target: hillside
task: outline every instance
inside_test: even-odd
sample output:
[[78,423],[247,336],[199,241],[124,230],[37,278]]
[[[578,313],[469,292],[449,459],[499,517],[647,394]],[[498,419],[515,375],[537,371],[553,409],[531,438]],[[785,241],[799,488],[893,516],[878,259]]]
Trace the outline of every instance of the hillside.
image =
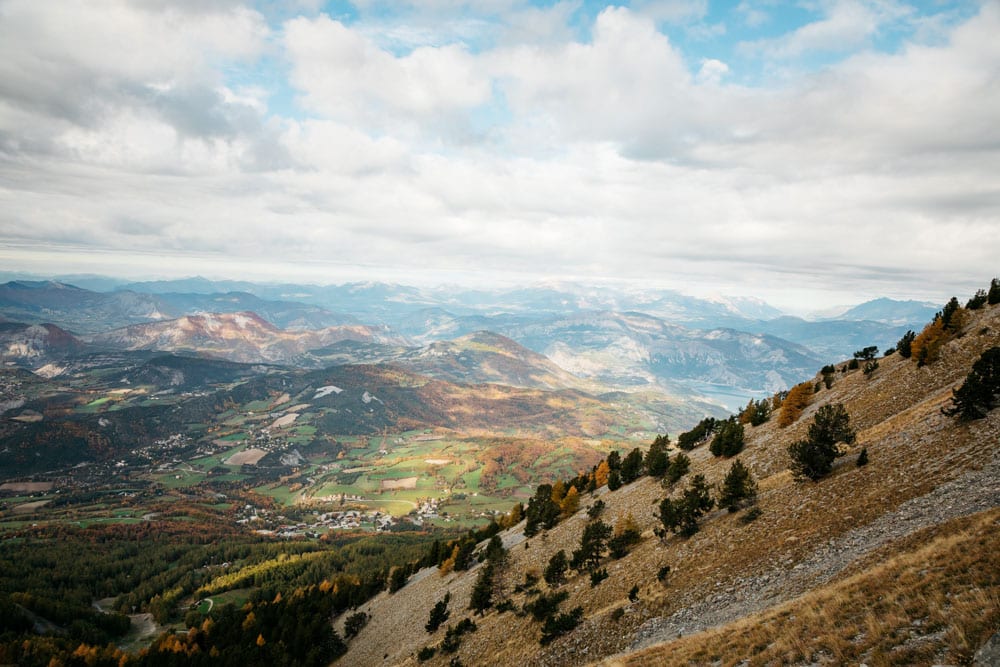
[[242,363],[294,363],[303,359],[310,350],[346,340],[362,342],[400,343],[382,328],[356,324],[337,325],[317,330],[304,331],[280,329],[252,312],[203,313],[155,323],[139,324],[94,335],[90,339],[96,344],[131,350],[151,350],[200,353]]
[[[1000,409],[983,419],[965,424],[940,412],[984,350],[1000,344],[1000,305],[972,313],[959,336],[942,347],[940,360],[923,367],[896,354],[879,360],[880,368],[867,377],[861,370],[836,373],[831,388],[821,388],[797,421],[782,430],[775,419],[747,429],[746,446],[740,457],[759,484],[759,518],[749,523],[718,508],[702,519],[699,532],[689,538],[655,536],[658,503],[670,492],[676,499],[693,474],[703,474],[712,486],[721,482],[733,460],[713,457],[705,445],[690,451],[691,473],[670,490],[648,476],[611,493],[603,486],[594,494],[608,506],[599,518],[612,526],[629,513],[642,531],[642,539],[624,559],[603,561],[610,577],[593,588],[585,575],[570,573],[560,611],[583,608],[582,624],[544,647],[538,641],[541,626],[527,615],[493,609],[474,619],[478,629],[463,636],[457,653],[437,653],[422,665],[447,665],[455,655],[465,665],[573,665],[600,662],[610,665],[717,664],[935,664],[971,663],[975,651],[1000,629]],[[451,626],[473,614],[467,609],[480,564],[467,571],[444,574],[425,568],[394,594],[383,593],[359,609],[371,616],[338,665],[416,665],[420,648],[441,645],[447,623],[432,634],[423,629],[432,605],[450,592]],[[517,589],[529,573],[540,575],[553,553],[577,549],[594,498],[583,493],[579,511],[549,530],[525,540],[523,522],[500,534],[510,553],[500,570],[497,600],[509,600],[516,611],[533,598]],[[830,474],[817,482],[795,482],[789,470],[788,444],[803,438],[819,407],[838,403],[845,405],[858,436]],[[871,460],[864,468],[854,464],[863,447]],[[667,564],[671,571],[662,584],[656,574]],[[638,599],[628,600],[634,586]]]

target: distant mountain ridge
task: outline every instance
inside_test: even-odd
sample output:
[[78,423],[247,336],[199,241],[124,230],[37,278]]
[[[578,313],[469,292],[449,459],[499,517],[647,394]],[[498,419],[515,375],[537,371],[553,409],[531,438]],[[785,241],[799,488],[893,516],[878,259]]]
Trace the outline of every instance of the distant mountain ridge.
[[138,324],[94,335],[89,339],[95,344],[131,350],[155,350],[207,354],[223,359],[245,363],[266,362],[270,363],[293,364],[308,351],[345,340],[394,344],[401,342],[382,328],[363,325],[344,325],[309,331],[295,331],[279,329],[253,312],[211,313],[185,316],[172,320],[146,324]]

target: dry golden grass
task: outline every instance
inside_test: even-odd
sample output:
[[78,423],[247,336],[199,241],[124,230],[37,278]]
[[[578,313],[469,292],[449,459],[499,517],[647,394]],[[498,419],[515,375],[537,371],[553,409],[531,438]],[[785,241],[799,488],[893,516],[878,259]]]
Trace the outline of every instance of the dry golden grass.
[[[458,657],[467,665],[577,665],[629,650],[643,624],[667,619],[680,610],[711,610],[719,592],[740,591],[745,579],[782,572],[777,587],[751,589],[750,596],[714,618],[696,618],[699,628],[721,623],[716,629],[618,660],[621,664],[733,664],[745,658],[756,664],[865,661],[870,665],[960,662],[1000,625],[997,600],[998,510],[915,533],[902,528],[886,538],[901,506],[991,464],[1000,444],[1000,410],[972,424],[960,424],[939,412],[984,348],[1000,344],[1000,306],[981,311],[960,337],[946,344],[937,363],[921,368],[895,355],[882,359],[875,374],[837,373],[832,388],[822,387],[795,422],[781,429],[775,420],[747,430],[747,446],[740,456],[758,481],[761,517],[747,526],[722,510],[705,518],[700,532],[688,540],[672,536],[662,541],[652,535],[658,502],[669,492],[647,477],[601,497],[608,505],[601,519],[612,525],[631,513],[645,537],[626,558],[605,563],[611,577],[592,588],[585,575],[572,575],[563,588],[570,594],[562,609],[584,607],[584,624],[545,648],[538,645],[538,624],[514,614],[491,612],[476,620],[479,630],[463,640]],[[441,639],[422,630],[432,603],[451,591],[454,622],[465,616],[475,572],[421,578],[391,596],[384,594],[364,606],[373,618],[340,661],[341,665],[416,664],[415,651]],[[831,475],[816,483],[796,483],[788,471],[788,444],[803,437],[818,407],[834,402],[845,404],[859,438],[848,455],[838,460]],[[514,591],[527,571],[541,572],[555,551],[576,549],[592,499],[584,494],[579,513],[525,544],[514,539],[508,562],[500,574],[504,596],[520,607],[527,599]],[[853,550],[838,563],[822,561],[824,546],[873,526],[882,546]],[[710,484],[719,484],[732,463],[700,447],[690,452],[692,474],[704,474]],[[858,469],[853,460],[862,446],[867,448],[871,463]],[[656,580],[656,572],[666,563],[672,570],[666,585]],[[451,656],[439,655],[422,664],[432,667],[447,665]],[[819,553],[820,567],[794,569]],[[639,602],[628,603],[628,591],[637,585]],[[521,537],[516,527],[506,537]]]
[[1000,625],[1000,508],[962,518],[926,532],[936,534],[924,546],[897,554],[887,561],[837,583],[815,590],[769,611],[744,618],[737,622],[603,663],[616,666],[679,665],[718,663],[731,666],[746,660],[749,665],[793,664],[819,661],[837,664],[860,661],[872,665],[968,664],[974,652]]

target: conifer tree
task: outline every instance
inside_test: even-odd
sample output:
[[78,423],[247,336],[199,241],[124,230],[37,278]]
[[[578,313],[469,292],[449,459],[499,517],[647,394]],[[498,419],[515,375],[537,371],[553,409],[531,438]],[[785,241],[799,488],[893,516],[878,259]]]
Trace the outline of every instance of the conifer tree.
[[560,550],[551,557],[543,573],[543,577],[550,586],[557,586],[565,581],[565,575],[569,565],[568,559],[564,550]]
[[1000,404],[1000,347],[992,347],[984,352],[976,362],[960,388],[953,390],[952,407],[943,411],[946,415],[957,416],[964,421],[974,420],[986,417],[989,412]]
[[492,606],[494,566],[492,561],[487,561],[481,568],[470,596],[469,609],[474,610],[476,614],[482,615],[484,611]]
[[735,460],[723,482],[718,502],[720,507],[724,507],[731,513],[738,511],[742,507],[752,505],[756,500],[757,486],[749,470],[739,459]]
[[987,301],[989,305],[994,305],[1000,302],[1000,279],[994,278],[991,282],[987,297]]
[[450,614],[448,610],[448,604],[450,600],[450,592],[445,594],[444,598],[436,603],[432,608],[427,622],[424,629],[429,633],[433,633],[449,618]]
[[658,435],[654,440],[646,454],[644,464],[647,474],[654,477],[662,477],[666,472],[669,462],[669,456],[667,450],[669,443],[669,437],[665,435]]
[[842,404],[823,405],[818,411],[808,430],[806,439],[792,444],[788,450],[792,460],[792,471],[797,478],[816,480],[825,475],[831,470],[834,459],[842,454],[837,445],[840,441],[849,444],[854,443],[855,435],[850,425],[849,416]]

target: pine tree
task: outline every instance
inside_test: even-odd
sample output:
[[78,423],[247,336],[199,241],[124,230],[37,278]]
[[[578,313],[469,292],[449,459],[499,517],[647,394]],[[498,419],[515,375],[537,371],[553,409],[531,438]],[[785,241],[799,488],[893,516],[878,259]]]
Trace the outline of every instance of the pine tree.
[[994,305],[1000,302],[1000,279],[994,278],[991,282],[990,288],[988,292],[987,300],[989,305]]
[[911,358],[911,345],[916,337],[916,333],[909,329],[897,343],[896,349],[902,358]]
[[643,455],[640,449],[634,448],[622,461],[620,472],[621,478],[623,484],[628,484],[639,478],[643,473]]
[[586,570],[593,572],[597,568],[606,549],[607,542],[612,534],[612,528],[602,521],[598,520],[588,524],[582,533],[580,548],[574,551],[572,555],[571,566],[578,571]]
[[660,502],[660,518],[664,528],[685,537],[689,537],[698,531],[698,521],[703,514],[712,509],[714,502],[710,495],[710,491],[704,476],[699,474],[694,476],[680,499],[675,501],[667,498]]
[[446,593],[443,599],[438,601],[432,608],[427,622],[424,629],[429,633],[433,633],[449,618],[450,614],[448,610],[448,604],[450,600],[450,593]]
[[543,573],[543,577],[550,586],[557,586],[565,581],[565,575],[569,565],[568,559],[564,550],[560,550],[551,557]]
[[742,450],[744,443],[744,427],[735,418],[731,418],[721,423],[723,424],[714,437],[710,446],[711,453],[716,456],[733,456],[737,454]]
[[493,563],[488,561],[481,568],[470,596],[469,609],[474,610],[476,614],[482,615],[484,611],[492,606],[493,586],[494,567]]
[[665,435],[658,435],[654,440],[647,452],[644,463],[647,474],[654,477],[662,477],[665,473],[669,464],[669,456],[667,450],[669,443],[669,438]]
[[720,507],[725,507],[731,514],[743,507],[751,505],[756,501],[757,486],[749,470],[739,459],[735,460],[723,482],[718,502]]
[[792,460],[792,470],[796,478],[816,480],[825,475],[831,470],[834,459],[842,454],[837,445],[840,441],[849,444],[854,443],[855,435],[850,426],[849,416],[841,403],[821,406],[808,430],[806,439],[792,444],[788,450]]
[[944,410],[945,415],[958,416],[961,420],[966,421],[984,418],[994,408],[1000,405],[1000,347],[992,347],[984,352],[976,362],[960,388],[953,390],[952,407]]

